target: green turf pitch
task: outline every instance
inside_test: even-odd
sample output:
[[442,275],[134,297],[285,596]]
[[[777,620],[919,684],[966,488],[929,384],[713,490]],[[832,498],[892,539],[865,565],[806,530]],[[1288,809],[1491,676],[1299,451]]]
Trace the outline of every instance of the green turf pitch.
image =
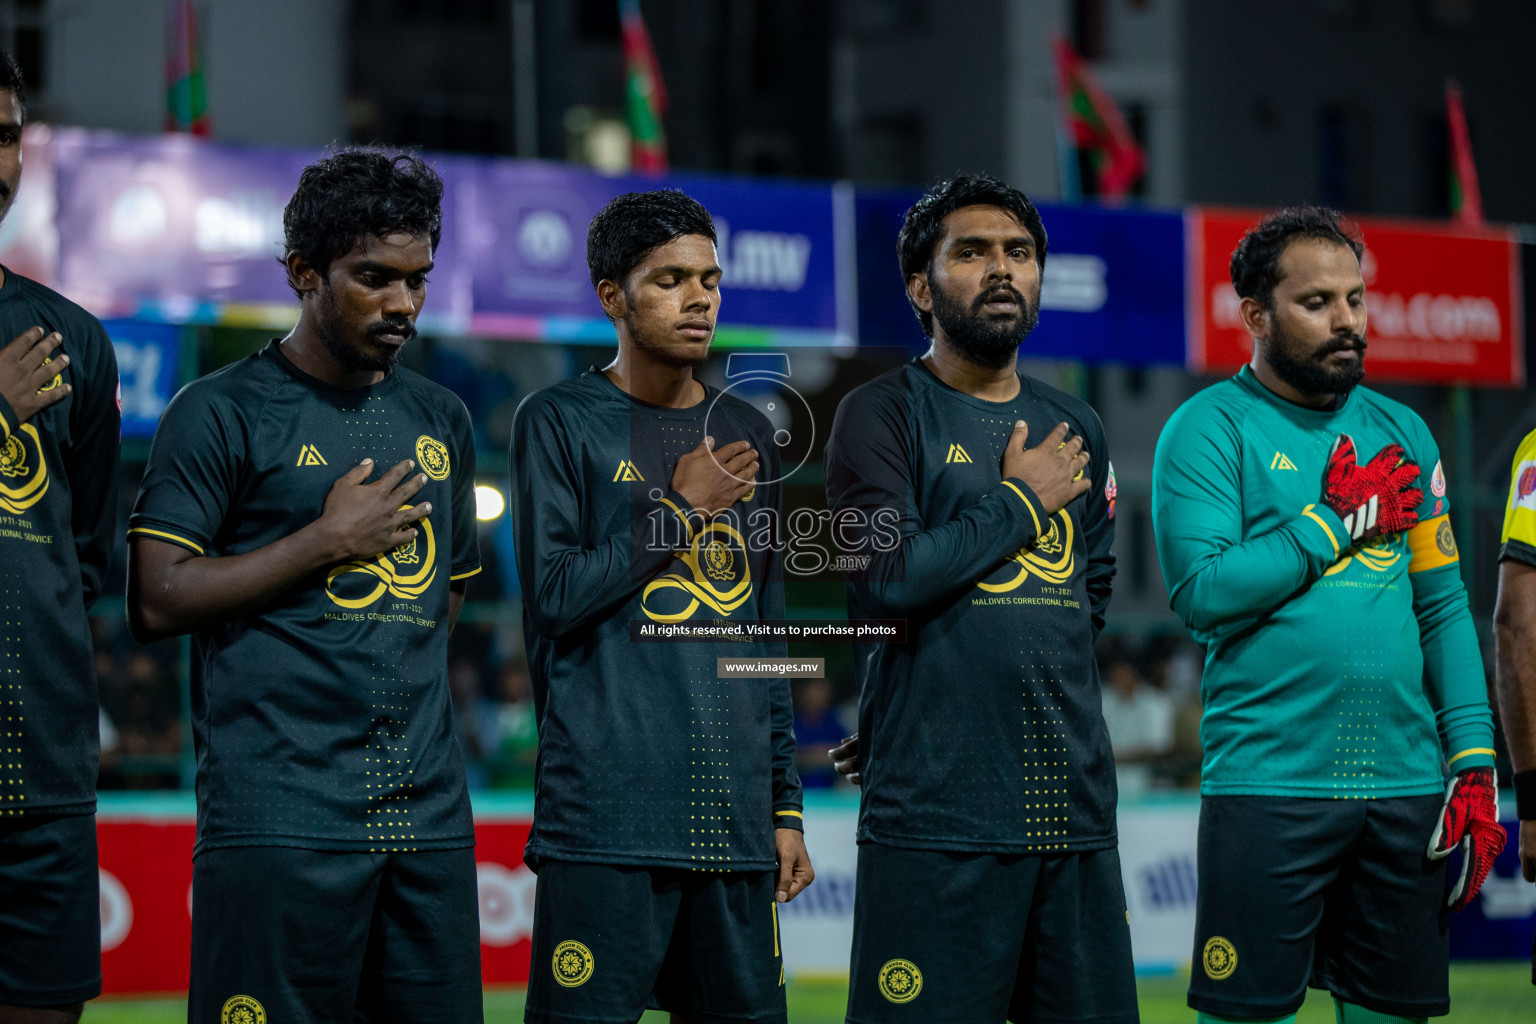
[[[1531,986],[1529,963],[1456,964],[1451,971],[1452,1013],[1442,1020],[1460,1024],[1527,1024],[1536,1019],[1536,987]],[[185,1020],[185,1002],[177,1000],[100,999],[88,1004],[82,1024],[182,1024]],[[1175,976],[1156,976],[1137,979],[1142,1024],[1192,1024],[1196,1015],[1183,1002],[1187,978]],[[792,982],[788,988],[789,1024],[842,1024],[846,990],[842,984]],[[521,1024],[524,994],[519,990],[498,990],[485,993],[485,1018],[488,1024]],[[1334,1015],[1330,996],[1313,991],[1298,1016],[1298,1024],[1333,1024]],[[641,1024],[666,1024],[665,1014],[647,1013]]]

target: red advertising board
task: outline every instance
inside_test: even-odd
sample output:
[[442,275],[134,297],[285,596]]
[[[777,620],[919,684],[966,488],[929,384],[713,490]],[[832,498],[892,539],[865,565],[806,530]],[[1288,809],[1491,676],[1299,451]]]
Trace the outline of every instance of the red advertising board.
[[[98,818],[104,993],[185,993],[188,985],[191,933],[192,850],[195,829],[190,817],[117,818],[103,815]],[[527,984],[535,878],[520,861],[530,825],[526,818],[476,821],[476,854],[480,912],[482,977],[486,985]]]
[[[1524,384],[1524,333],[1518,241],[1512,231],[1358,217],[1366,248],[1361,267],[1366,287],[1368,382],[1381,382],[1518,386]],[[1251,342],[1238,317],[1239,301],[1229,281],[1229,260],[1242,235],[1262,218],[1263,212],[1198,208],[1188,213],[1190,275],[1187,367],[1198,372],[1229,372],[1249,361]]]

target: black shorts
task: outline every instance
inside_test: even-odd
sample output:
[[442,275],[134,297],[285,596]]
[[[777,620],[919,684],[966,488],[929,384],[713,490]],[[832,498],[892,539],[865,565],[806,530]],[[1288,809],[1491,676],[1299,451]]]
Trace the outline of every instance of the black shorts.
[[893,1022],[975,1024],[1006,1019],[1016,1022],[1135,1022],[1139,1019],[1127,911],[1117,849],[1050,855],[1008,855],[900,848],[868,842],[859,846],[848,1020],[852,1024]]
[[1338,998],[1382,1013],[1411,1017],[1439,1016],[1449,1012],[1446,862],[1429,860],[1425,852],[1444,800],[1438,795],[1362,800],[1248,796],[1207,796],[1202,799],[1199,827],[1197,921],[1188,1004],[1194,1009],[1229,1017],[1273,1018],[1293,1013],[1302,1005],[1308,985],[1330,991]]
[[99,996],[102,986],[100,943],[100,900],[95,816],[87,814],[56,817],[21,816],[0,821],[0,1005],[35,1007],[65,1007]]
[[529,986],[524,1020],[531,1024],[633,1024],[648,1007],[678,1013],[694,1024],[782,1024],[786,1019],[783,963],[779,940],[774,871],[714,872],[542,860],[537,877]]
[[195,858],[193,876],[192,963],[188,1020],[197,1024],[239,1020],[326,1024],[338,1021],[459,1023],[483,1021],[476,871],[473,848],[395,853],[342,852],[278,847],[243,847],[206,850]]

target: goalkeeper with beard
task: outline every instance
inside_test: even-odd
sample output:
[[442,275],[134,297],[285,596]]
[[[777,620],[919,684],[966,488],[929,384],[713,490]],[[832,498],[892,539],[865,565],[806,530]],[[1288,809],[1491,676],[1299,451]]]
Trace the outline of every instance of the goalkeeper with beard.
[[[1154,532],[1172,607],[1206,648],[1197,919],[1189,1002],[1202,1021],[1292,1021],[1309,985],[1333,992],[1340,1024],[1382,1024],[1445,1014],[1449,1010],[1447,916],[1472,900],[1505,840],[1497,821],[1492,726],[1479,650],[1461,580],[1439,452],[1422,419],[1404,406],[1363,387],[1366,316],[1360,240],[1331,210],[1303,208],[1276,213],[1248,232],[1232,256],[1231,275],[1255,355],[1238,375],[1201,392],[1176,411],[1158,439],[1153,472]],[[1459,845],[1464,865],[1447,898],[1446,854]]]

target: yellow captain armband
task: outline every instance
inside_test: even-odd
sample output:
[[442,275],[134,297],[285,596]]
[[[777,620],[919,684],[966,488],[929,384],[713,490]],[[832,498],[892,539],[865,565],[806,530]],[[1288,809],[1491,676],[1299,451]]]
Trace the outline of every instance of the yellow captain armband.
[[1407,537],[1411,554],[1409,573],[1416,573],[1455,563],[1459,560],[1459,554],[1448,514],[1422,521],[1408,531]]

